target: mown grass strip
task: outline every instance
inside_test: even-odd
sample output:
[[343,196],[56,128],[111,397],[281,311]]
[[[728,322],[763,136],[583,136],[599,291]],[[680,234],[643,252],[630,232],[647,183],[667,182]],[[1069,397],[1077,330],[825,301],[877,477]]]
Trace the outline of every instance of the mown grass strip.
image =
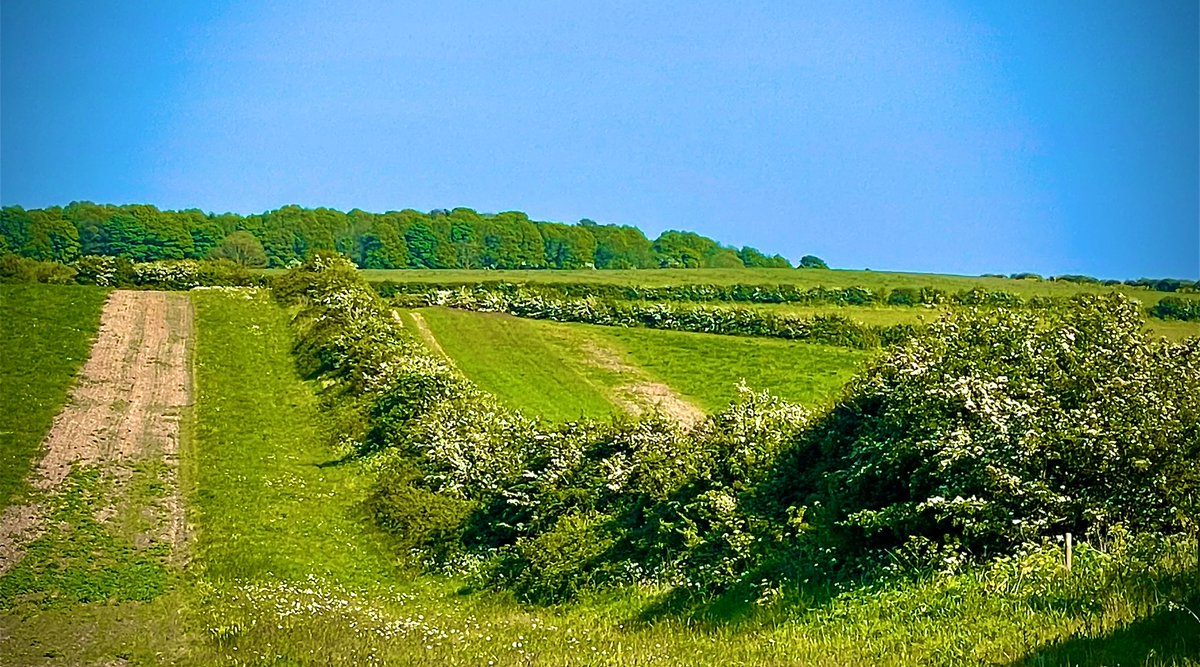
[[430,307],[420,311],[442,348],[460,370],[479,387],[493,394],[512,407],[532,416],[540,416],[553,421],[566,421],[583,417],[603,419],[619,413],[619,408],[605,396],[605,386],[615,384],[619,378],[605,378],[601,368],[588,368],[585,361],[575,354],[580,334],[554,335],[563,332],[580,332],[555,323],[529,320],[494,314],[477,313]]
[[[624,383],[649,380],[664,383],[709,413],[725,408],[736,396],[738,383],[743,380],[754,389],[766,389],[790,401],[817,409],[835,400],[842,387],[869,357],[870,353],[839,347],[780,340],[531,320],[491,314],[432,308],[420,310],[449,356],[478,385],[526,413],[560,421],[584,416],[605,417],[615,409],[601,400]],[[620,363],[640,370],[638,378],[614,372],[595,356],[597,348],[618,353]]]
[[41,443],[57,414],[66,402],[72,378],[87,359],[91,343],[98,329],[101,309],[109,291],[94,286],[36,285],[0,285],[0,440],[0,510],[8,506],[24,485]]
[[391,570],[385,552],[358,512],[370,478],[360,471],[361,464],[338,462],[339,455],[330,448],[312,388],[299,377],[293,364],[288,316],[264,291],[214,291],[194,292],[197,317],[195,475],[192,497],[193,521],[198,525],[197,560],[210,578],[303,578],[310,575],[335,577],[343,583],[374,581]]

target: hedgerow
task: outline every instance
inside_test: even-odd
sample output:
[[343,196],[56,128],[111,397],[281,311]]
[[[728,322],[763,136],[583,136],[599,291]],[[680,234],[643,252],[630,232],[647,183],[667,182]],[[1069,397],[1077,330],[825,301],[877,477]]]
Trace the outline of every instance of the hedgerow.
[[[711,303],[795,304],[815,306],[864,306],[927,307],[943,305],[1024,308],[1043,310],[1069,306],[1071,297],[1037,295],[1026,298],[1013,292],[975,288],[952,292],[931,287],[897,287],[892,289],[805,287],[792,284],[691,284],[656,287],[579,282],[517,283],[502,281],[452,281],[433,283],[389,281],[377,281],[370,284],[380,295],[406,305],[426,305],[438,302],[446,292],[486,295],[537,297],[547,301],[589,300],[603,302],[648,302],[659,304],[668,302]],[[1200,321],[1200,300],[1177,297],[1166,297],[1145,311],[1153,318]]]
[[656,582],[704,592],[749,585],[766,592],[800,577],[860,576],[902,563],[904,568],[940,567],[1007,553],[1066,531],[1102,537],[1116,531],[1168,533],[1195,527],[1200,485],[1200,342],[1152,341],[1142,332],[1136,305],[1121,298],[1082,298],[1046,317],[1007,309],[974,310],[948,318],[897,346],[852,382],[838,406],[815,418],[802,408],[743,387],[740,401],[689,430],[657,416],[635,421],[548,424],[507,409],[427,352],[344,259],[317,258],[276,281],[278,298],[298,306],[295,322],[299,366],[320,382],[352,449],[372,459],[381,472],[367,507],[403,549],[430,567],[474,565],[472,572],[484,585],[510,589],[526,600],[555,603],[594,587]]
[[196,287],[254,287],[267,285],[269,281],[264,274],[252,272],[232,262],[221,260],[188,260],[136,263],[122,257],[96,256],[85,256],[70,264],[29,259],[12,254],[0,254],[0,282],[78,284],[118,288],[144,288],[164,290],[187,290]]
[[87,256],[79,259],[72,265],[76,272],[75,279],[78,283],[120,288],[137,288],[142,287],[166,290],[185,290],[197,287],[226,286],[261,286],[267,283],[265,275],[253,273],[238,264],[223,260],[212,261],[188,260],[135,263],[121,257]]
[[[836,314],[809,317],[742,307],[717,307],[686,303],[622,301],[593,298],[559,298],[521,287],[507,286],[497,289],[476,287],[433,292],[420,299],[423,303],[484,312],[501,312],[528,318],[623,327],[638,327],[731,335],[770,337],[815,342],[861,349],[869,349],[900,342],[912,335],[916,327],[906,324],[879,326],[862,324]],[[401,300],[398,304],[411,305],[411,301]]]

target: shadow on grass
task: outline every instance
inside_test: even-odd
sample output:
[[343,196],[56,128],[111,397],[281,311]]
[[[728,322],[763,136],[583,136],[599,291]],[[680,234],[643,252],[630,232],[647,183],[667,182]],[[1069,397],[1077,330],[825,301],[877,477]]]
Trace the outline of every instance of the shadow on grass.
[[657,597],[640,609],[634,620],[639,623],[650,624],[669,619],[711,627],[747,624],[770,625],[795,617],[796,613],[829,605],[837,594],[832,585],[789,589],[781,597],[763,605],[759,604],[760,591],[752,585],[743,583],[717,594],[683,588],[675,588]]
[[322,469],[337,468],[360,460],[364,457],[356,453],[349,453],[342,457],[314,464],[317,468]]
[[1200,621],[1193,614],[1200,616],[1200,594],[1193,594],[1186,605],[1165,605],[1153,614],[1136,620],[1103,636],[1072,638],[1042,647],[1017,662],[1012,663],[1010,667],[1057,665],[1102,665],[1189,664],[1200,662]]

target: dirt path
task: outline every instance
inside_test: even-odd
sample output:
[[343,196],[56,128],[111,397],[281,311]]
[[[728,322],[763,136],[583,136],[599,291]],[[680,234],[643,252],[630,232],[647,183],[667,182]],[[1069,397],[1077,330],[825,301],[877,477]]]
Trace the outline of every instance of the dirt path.
[[689,427],[699,424],[705,417],[703,411],[682,397],[666,384],[646,380],[642,370],[623,361],[615,351],[592,341],[584,349],[586,362],[604,370],[630,377],[631,382],[617,386],[615,399],[626,412],[635,416],[657,411],[671,419]]
[[445,361],[453,365],[453,359],[445,352],[436,338],[422,315],[414,311],[408,311],[421,338],[425,341],[428,347]]
[[[98,466],[113,483],[108,506],[98,509],[97,518],[105,522],[120,513],[135,465],[148,459],[163,469],[160,475],[163,491],[141,514],[148,529],[136,538],[140,545],[166,541],[180,555],[187,533],[178,482],[178,461],[181,421],[191,401],[190,349],[192,336],[192,309],[187,294],[137,291],[114,291],[104,306],[97,340],[63,411],[56,418],[42,446],[43,457],[30,476],[35,495],[54,495],[76,466]],[[0,575],[20,561],[25,546],[46,529],[44,507],[37,503],[9,507],[0,520]]]

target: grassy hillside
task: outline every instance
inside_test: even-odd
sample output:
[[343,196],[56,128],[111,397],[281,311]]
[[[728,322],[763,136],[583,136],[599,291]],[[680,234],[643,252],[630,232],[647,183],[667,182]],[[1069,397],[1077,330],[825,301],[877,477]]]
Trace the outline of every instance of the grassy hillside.
[[[193,292],[196,308],[195,423],[182,450],[191,536],[189,564],[140,569],[132,551],[86,540],[74,547],[66,538],[82,534],[94,541],[95,517],[110,497],[90,477],[79,477],[54,514],[57,526],[38,562],[68,564],[59,578],[74,598],[31,603],[0,599],[0,655],[12,665],[201,665],[224,664],[334,665],[816,665],[1103,664],[1200,665],[1200,626],[1176,600],[1194,575],[1194,542],[1179,542],[1154,553],[1140,553],[1135,545],[1109,544],[1106,553],[1079,546],[1073,572],[1064,572],[1059,546],[951,574],[923,573],[892,581],[854,585],[805,580],[780,588],[738,588],[716,597],[659,587],[614,590],[554,608],[516,604],[508,595],[479,590],[467,564],[442,573],[414,574],[363,514],[362,503],[374,478],[374,463],[354,460],[324,438],[331,417],[295,368],[287,314],[265,294]],[[690,354],[716,354],[699,335],[687,346],[669,332],[606,330],[601,342],[625,345],[630,359],[644,359],[683,347]],[[96,557],[140,598],[122,601],[81,573]],[[598,340],[578,333],[596,327],[569,326],[568,342]],[[133,496],[155,502],[162,489],[149,484]],[[29,585],[27,579],[0,577],[4,591]],[[150,471],[137,471],[133,479],[154,480]],[[668,341],[638,341],[640,333]],[[148,591],[146,570],[156,574]],[[1193,610],[1200,600],[1183,598]]]
[[252,298],[215,291],[194,293],[197,326],[196,365],[197,410],[194,509],[199,535],[195,552],[207,575],[215,580],[296,579],[335,572],[345,580],[359,572],[371,581],[388,571],[379,548],[370,549],[361,524],[352,516],[364,493],[355,465],[334,465],[338,457],[321,437],[325,427],[310,386],[298,379],[290,354],[291,341],[286,312],[276,306],[265,290]]
[[551,322],[528,320],[503,315],[476,313],[439,308],[427,308],[420,311],[439,344],[455,365],[479,387],[495,395],[507,404],[532,416],[540,416],[555,421],[565,421],[584,417],[603,419],[621,413],[620,407],[607,396],[621,381],[620,375],[590,362],[583,348],[589,343],[586,334],[580,330]]
[[528,414],[563,422],[581,416],[602,418],[621,412],[620,400],[614,398],[621,386],[635,381],[662,382],[707,412],[721,410],[735,398],[739,382],[744,379],[754,389],[767,389],[788,400],[816,408],[829,402],[869,354],[844,348],[779,340],[644,329],[629,329],[522,319],[504,315],[429,308],[419,310],[442,348],[458,368],[482,388]]
[[736,397],[738,384],[743,380],[754,390],[768,390],[784,399],[816,409],[824,406],[836,398],[842,387],[869,357],[871,353],[840,347],[782,340],[646,329],[630,329],[581,325],[563,325],[583,328],[624,351],[626,360],[667,384],[709,412],[723,409]]
[[0,285],[0,373],[0,510],[6,507],[22,486],[36,456],[40,444],[55,416],[66,402],[71,379],[87,359],[91,342],[98,328],[100,312],[108,291],[92,286],[27,285]]

